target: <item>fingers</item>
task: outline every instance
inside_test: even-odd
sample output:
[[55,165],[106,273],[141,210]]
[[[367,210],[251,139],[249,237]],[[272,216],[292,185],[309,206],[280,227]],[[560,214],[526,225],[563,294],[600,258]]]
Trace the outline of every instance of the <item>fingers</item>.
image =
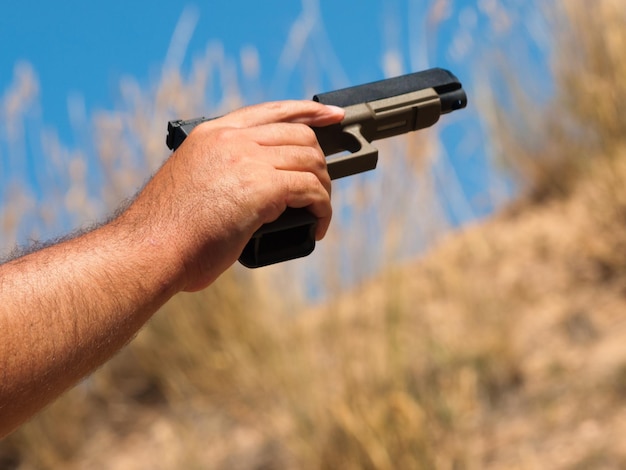
[[285,200],[286,207],[299,208],[307,208],[318,220],[315,238],[319,241],[324,237],[330,225],[332,214],[332,207],[330,201],[330,195],[323,186],[320,181],[311,173],[293,172],[280,172],[286,186],[286,192],[287,196]]
[[326,160],[319,152],[311,148],[292,146],[283,146],[281,147],[276,147],[266,150],[260,148],[255,158],[271,165],[277,170],[301,172],[307,172],[312,174],[320,181],[326,192],[331,193],[331,180],[327,170]]
[[326,159],[311,128],[303,124],[281,123],[260,126],[240,131],[245,135],[256,142],[260,147],[254,158],[263,160],[277,169],[314,173],[329,193],[331,189],[331,182],[328,173]]
[[302,123],[310,126],[321,127],[340,122],[343,118],[345,114],[344,110],[338,107],[325,105],[313,101],[305,100],[293,101],[284,101],[264,103],[243,108],[228,114],[220,119],[224,124],[236,127],[251,127],[265,124],[281,122]]
[[307,125],[300,123],[287,123],[279,122],[261,125],[241,130],[242,135],[246,135],[261,145],[269,146],[280,145],[297,145],[314,147],[320,149],[316,136],[312,128]]
[[319,219],[316,232],[316,240],[322,240],[329,226],[332,214],[332,208],[330,203],[331,181],[327,169],[326,159],[311,128],[307,125],[296,123],[272,123],[241,130],[242,134],[255,141],[258,146],[254,158],[269,165],[278,170],[285,186],[285,207],[301,208],[305,207]]

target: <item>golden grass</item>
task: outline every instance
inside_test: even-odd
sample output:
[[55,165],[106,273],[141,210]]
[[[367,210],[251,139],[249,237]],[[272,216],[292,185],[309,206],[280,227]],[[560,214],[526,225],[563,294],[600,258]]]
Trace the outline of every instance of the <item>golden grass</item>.
[[[307,305],[296,290],[286,295],[283,283],[301,264],[253,272],[233,268],[206,292],[175,297],[116,358],[0,445],[0,455],[8,468],[295,468],[389,469],[450,468],[618,468],[626,465],[626,449],[618,437],[624,434],[625,365],[626,249],[626,123],[618,110],[625,91],[623,45],[626,40],[626,20],[617,0],[596,2],[593,11],[581,0],[558,3],[557,45],[554,65],[558,93],[552,104],[553,113],[527,113],[539,135],[519,134],[498,111],[492,119],[494,137],[510,156],[512,170],[533,191],[532,205],[523,200],[488,221],[448,236],[417,263],[398,263],[378,277],[344,293],[337,272],[328,273],[330,300],[318,306]],[[408,184],[417,184],[426,216],[420,219],[424,244],[450,227],[428,171],[435,152],[427,134],[389,143],[388,152],[407,146],[374,184],[364,179],[335,193],[337,207],[355,206],[353,226],[340,225],[320,249],[324,256],[338,257],[351,233],[366,234],[372,199],[384,192],[390,207],[377,216],[390,228],[383,243],[383,254],[392,258],[404,252],[402,232],[408,229],[420,236],[403,194]],[[188,81],[173,72],[158,85],[156,105],[130,83],[124,93],[131,110],[147,109],[146,114],[128,115],[128,111],[98,117],[98,151],[109,179],[107,201],[117,201],[128,187],[140,184],[136,162],[155,168],[158,162],[143,162],[141,155],[160,155],[150,129],[161,128],[170,105],[180,117],[202,114],[185,92],[201,93],[208,79],[201,65]],[[139,124],[137,141],[126,139],[125,118]],[[357,259],[347,260],[356,275],[362,267]]]
[[[623,27],[626,20],[622,6],[616,1],[596,2],[591,8],[576,1],[563,1],[546,8],[548,24],[552,29],[556,44],[551,63],[555,87],[554,98],[543,104],[530,94],[525,83],[530,77],[524,74],[519,78],[505,71],[506,85],[512,103],[501,108],[494,100],[484,116],[491,118],[492,126],[496,133],[502,159],[512,171],[520,176],[530,197],[537,200],[554,195],[569,193],[580,178],[584,178],[590,165],[595,165],[597,158],[610,158],[622,143],[625,120],[620,106],[626,95],[626,86],[623,80],[626,66],[620,51],[624,40]],[[546,79],[534,78],[540,82]]]

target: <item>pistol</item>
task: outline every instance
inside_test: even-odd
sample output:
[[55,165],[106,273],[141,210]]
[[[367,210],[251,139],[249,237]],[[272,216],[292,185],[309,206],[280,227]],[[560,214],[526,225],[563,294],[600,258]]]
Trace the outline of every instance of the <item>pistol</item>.
[[[466,107],[467,98],[460,81],[450,72],[439,67],[423,71],[315,95],[312,99],[323,104],[339,106],[345,109],[345,117],[340,123],[313,129],[324,153],[327,157],[327,167],[332,180],[374,169],[377,165],[378,151],[371,142],[432,126],[438,121],[440,116]],[[256,231],[239,258],[239,262],[248,268],[256,268],[306,256],[314,251],[317,219],[306,209],[289,208],[275,221],[264,225]],[[176,120],[168,122],[167,146],[173,151],[177,149],[194,127],[213,118],[202,117],[189,120]]]

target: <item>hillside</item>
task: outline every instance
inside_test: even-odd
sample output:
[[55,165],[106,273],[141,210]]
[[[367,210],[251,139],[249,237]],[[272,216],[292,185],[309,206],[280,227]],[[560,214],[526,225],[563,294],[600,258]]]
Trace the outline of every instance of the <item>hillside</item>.
[[[21,468],[179,468],[180,464],[214,468],[553,468],[557,469],[622,468],[626,463],[626,447],[619,437],[626,431],[626,229],[626,153],[622,148],[609,158],[599,160],[568,196],[538,202],[522,201],[491,219],[450,235],[421,260],[391,271],[325,306],[296,317],[283,317],[266,308],[250,313],[234,308],[229,319],[219,316],[202,324],[200,303],[213,303],[228,290],[177,299],[138,339],[88,386],[74,390],[4,445],[5,464],[23,462]],[[187,310],[186,319],[171,319]],[[67,426],[57,428],[61,416]],[[56,429],[56,437],[43,439]]]
[[[623,468],[626,464],[626,447],[620,437],[626,429],[624,402],[626,398],[626,190],[626,154],[622,148],[614,158],[599,161],[585,180],[580,182],[569,197],[550,200],[544,203],[524,202],[486,222],[450,236],[419,262],[405,267],[347,297],[332,308],[346,324],[360,346],[345,348],[353,353],[355,363],[381,366],[377,373],[388,380],[390,361],[401,361],[402,386],[396,391],[415,414],[414,430],[424,426],[431,435],[432,462],[436,468],[558,468]],[[371,338],[383,330],[396,341],[391,352]]]

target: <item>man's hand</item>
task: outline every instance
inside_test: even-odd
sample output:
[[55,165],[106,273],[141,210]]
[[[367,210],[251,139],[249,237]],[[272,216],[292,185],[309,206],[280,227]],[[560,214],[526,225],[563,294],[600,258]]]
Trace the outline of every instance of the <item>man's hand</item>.
[[343,110],[308,101],[290,101],[248,107],[199,126],[161,168],[124,213],[113,221],[81,236],[0,265],[0,438],[103,363],[128,342],[159,307],[180,290],[194,291],[207,286],[235,261],[255,230],[278,217],[288,207],[306,207],[319,218],[317,238],[324,237],[331,215],[329,178],[324,157],[310,126],[323,126],[339,122],[343,117]]
[[311,101],[286,101],[247,107],[219,119],[207,122],[196,128],[140,195],[130,212],[139,219],[144,218],[148,224],[155,223],[154,231],[168,235],[173,257],[184,263],[185,275],[181,278],[183,290],[196,290],[205,287],[237,259],[250,237],[262,224],[273,221],[288,207],[306,207],[319,218],[317,240],[324,236],[331,219],[330,192],[331,186],[324,155],[310,126],[323,126],[339,122],[343,117],[342,109],[320,105]]

